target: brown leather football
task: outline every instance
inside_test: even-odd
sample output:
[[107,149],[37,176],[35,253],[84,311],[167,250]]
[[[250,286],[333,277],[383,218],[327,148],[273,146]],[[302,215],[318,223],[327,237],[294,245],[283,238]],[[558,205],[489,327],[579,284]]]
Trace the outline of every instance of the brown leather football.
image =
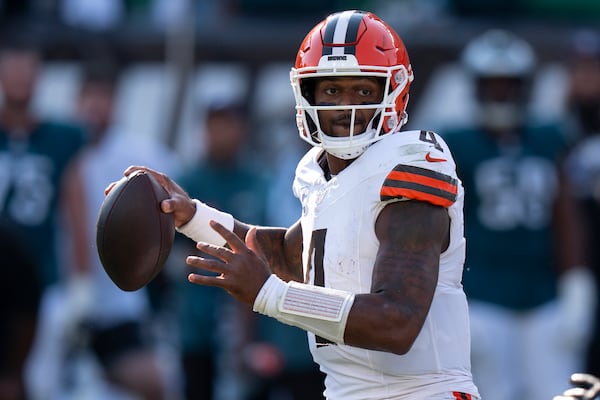
[[156,181],[152,175],[142,170],[120,180],[106,196],[100,209],[96,227],[96,237],[97,251],[103,266],[108,275],[115,284],[124,291],[134,291],[143,287],[153,280],[163,267],[173,245],[175,230],[173,215],[162,212],[160,202],[168,197],[166,190]]

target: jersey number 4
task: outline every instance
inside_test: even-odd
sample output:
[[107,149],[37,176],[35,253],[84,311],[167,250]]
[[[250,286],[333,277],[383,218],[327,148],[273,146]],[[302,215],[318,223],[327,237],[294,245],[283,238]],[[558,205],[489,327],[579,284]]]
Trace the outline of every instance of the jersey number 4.
[[430,143],[438,150],[442,152],[443,152],[443,148],[442,147],[438,142],[434,133],[430,131],[422,130],[420,133],[419,140],[425,142]]
[[[309,252],[312,263],[310,267],[314,268],[314,285],[316,286],[325,287],[324,266],[323,262],[324,258],[324,254],[326,234],[327,230],[325,229],[320,229],[312,232],[311,242]],[[334,344],[336,344],[322,337],[316,336],[315,338],[317,347]]]

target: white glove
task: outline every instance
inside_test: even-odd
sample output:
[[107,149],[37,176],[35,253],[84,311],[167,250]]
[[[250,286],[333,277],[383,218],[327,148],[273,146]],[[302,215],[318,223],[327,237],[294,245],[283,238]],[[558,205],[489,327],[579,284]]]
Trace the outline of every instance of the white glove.
[[552,400],[592,400],[600,398],[600,379],[592,375],[580,373],[571,375],[571,381],[576,387],[568,389],[560,396],[555,396]]
[[559,294],[560,309],[559,314],[559,326],[561,338],[565,340],[568,345],[580,347],[586,345],[591,334],[594,318],[597,299],[597,290],[593,275],[589,269],[585,267],[577,267],[564,272],[560,277],[558,290]]

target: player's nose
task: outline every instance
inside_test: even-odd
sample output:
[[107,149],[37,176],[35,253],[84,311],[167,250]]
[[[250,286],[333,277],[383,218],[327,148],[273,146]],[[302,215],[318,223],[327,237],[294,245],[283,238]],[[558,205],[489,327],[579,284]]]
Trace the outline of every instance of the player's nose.
[[339,105],[353,105],[357,104],[358,100],[352,91],[343,91],[339,99]]

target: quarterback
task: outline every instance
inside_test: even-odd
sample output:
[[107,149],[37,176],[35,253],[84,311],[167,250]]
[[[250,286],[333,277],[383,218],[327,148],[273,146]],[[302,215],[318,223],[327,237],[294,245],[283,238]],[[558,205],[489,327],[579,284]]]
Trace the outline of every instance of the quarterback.
[[400,131],[407,118],[406,110],[413,73],[404,44],[393,29],[372,13],[352,10],[332,14],[313,28],[303,40],[290,75],[296,102],[296,118],[300,137],[313,145],[297,166],[293,189],[302,206],[302,218],[289,228],[251,226],[188,196],[181,187],[165,175],[138,165],[126,169],[126,175],[142,168],[154,174],[171,196],[161,204],[163,212],[173,213],[178,231],[196,241],[198,249],[212,257],[188,256],[188,265],[217,275],[190,274],[188,280],[195,284],[221,287],[238,300],[253,306],[253,310],[307,331],[312,355],[326,376],[324,396],[328,399],[409,399],[413,400],[480,399],[470,373],[470,342],[467,304],[461,283],[465,253],[463,230],[463,191],[449,148],[437,134],[427,131]]

